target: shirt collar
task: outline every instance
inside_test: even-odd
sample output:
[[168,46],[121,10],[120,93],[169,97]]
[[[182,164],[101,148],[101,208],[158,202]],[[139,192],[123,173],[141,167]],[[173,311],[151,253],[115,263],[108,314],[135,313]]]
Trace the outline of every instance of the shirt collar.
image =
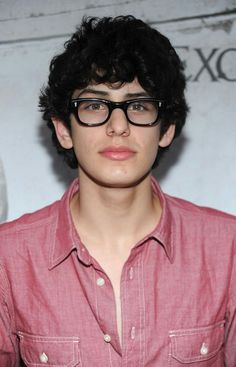
[[174,259],[174,248],[173,244],[174,238],[174,219],[173,214],[171,210],[171,204],[168,195],[164,194],[161,189],[159,185],[154,177],[152,177],[152,188],[154,193],[158,196],[162,210],[161,217],[156,227],[152,233],[147,236],[148,238],[152,237],[159,243],[162,245],[170,262],[173,263]]
[[[89,254],[85,249],[85,251],[78,234],[75,229],[70,212],[70,203],[71,199],[78,190],[79,188],[79,180],[75,179],[58,203],[58,208],[57,217],[54,228],[52,228],[51,237],[51,249],[49,259],[49,269],[52,269],[64,260],[72,251],[76,249],[80,258],[85,264],[89,265],[91,261]],[[161,190],[159,185],[156,180],[152,176],[152,188],[154,192],[158,197],[162,208],[162,212],[160,220],[156,228],[141,241],[142,243],[146,240],[152,238],[162,245],[170,262],[172,263],[174,254],[173,247],[173,215],[172,215],[167,197]]]
[[59,202],[57,202],[58,207],[57,210],[57,216],[53,233],[51,239],[51,249],[49,259],[49,269],[53,268],[63,261],[73,250],[78,248],[79,237],[75,235],[75,228],[72,219],[70,211],[70,202],[75,193],[78,191],[79,185],[78,179],[75,179],[72,183]]

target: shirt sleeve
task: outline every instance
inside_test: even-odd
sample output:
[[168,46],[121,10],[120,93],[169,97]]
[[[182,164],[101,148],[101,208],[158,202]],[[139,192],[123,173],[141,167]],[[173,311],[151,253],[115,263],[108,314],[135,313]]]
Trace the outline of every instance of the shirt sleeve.
[[9,288],[7,279],[3,268],[0,263],[0,366],[9,367],[19,367],[20,365],[18,352],[18,345],[16,333],[14,333],[14,319],[13,310],[11,306],[11,302],[9,298]]
[[3,167],[1,160],[0,161],[0,223],[6,220],[7,214],[7,198],[6,183]]
[[230,299],[228,313],[226,321],[225,345],[225,367],[235,367],[236,365],[236,242],[235,245],[235,251],[232,258],[234,259],[233,265],[232,269],[231,286],[229,289],[229,295]]

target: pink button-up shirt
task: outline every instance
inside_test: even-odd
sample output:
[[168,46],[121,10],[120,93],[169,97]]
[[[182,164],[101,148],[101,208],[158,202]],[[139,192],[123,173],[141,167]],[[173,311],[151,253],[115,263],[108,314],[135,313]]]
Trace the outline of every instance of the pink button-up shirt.
[[164,195],[153,179],[153,189],[159,196],[163,210],[161,219],[154,231],[134,245],[129,257],[123,268],[121,280],[122,328],[122,347],[118,341],[115,300],[111,282],[101,267],[82,244],[73,225],[69,209],[70,199],[78,189],[78,181],[74,182],[61,200],[33,214],[26,215],[11,223],[2,225],[0,232],[0,367],[21,366],[20,357],[26,366],[87,367],[184,367],[236,367],[236,218],[214,210],[198,207],[185,201]]

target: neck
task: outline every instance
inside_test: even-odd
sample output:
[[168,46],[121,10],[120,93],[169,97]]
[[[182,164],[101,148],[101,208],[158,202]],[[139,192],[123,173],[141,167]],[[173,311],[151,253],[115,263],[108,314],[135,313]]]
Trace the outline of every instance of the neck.
[[107,248],[115,245],[117,247],[130,246],[140,240],[154,229],[161,215],[161,208],[159,200],[152,191],[150,174],[146,178],[138,184],[131,187],[119,188],[102,187],[82,175],[80,178],[80,189],[78,194],[73,197],[71,204],[71,209],[73,220],[83,242],[89,242],[98,245],[99,242],[102,246]]

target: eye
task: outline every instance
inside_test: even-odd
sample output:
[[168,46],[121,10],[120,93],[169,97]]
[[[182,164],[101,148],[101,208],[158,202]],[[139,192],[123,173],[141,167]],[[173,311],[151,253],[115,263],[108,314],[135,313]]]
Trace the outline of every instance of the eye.
[[146,101],[137,101],[130,103],[130,104],[128,108],[130,111],[135,112],[144,112],[148,110],[148,102]]
[[97,111],[102,111],[106,110],[106,106],[103,102],[99,101],[85,101],[80,104],[80,108],[81,110],[92,111],[90,112]]
[[135,103],[130,104],[129,109],[133,111],[143,111],[144,109],[144,105],[142,103],[138,102],[133,102]]

